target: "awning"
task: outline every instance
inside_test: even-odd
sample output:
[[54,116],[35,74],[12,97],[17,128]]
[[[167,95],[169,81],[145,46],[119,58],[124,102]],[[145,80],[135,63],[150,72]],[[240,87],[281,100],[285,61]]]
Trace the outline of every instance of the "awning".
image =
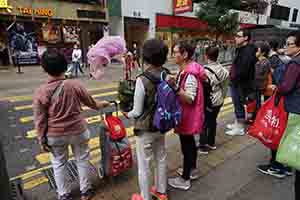
[[157,29],[168,29],[172,28],[177,29],[187,29],[197,31],[203,31],[208,30],[208,26],[207,22],[202,21],[196,18],[180,16],[165,15],[161,14],[157,14],[156,17],[156,25]]

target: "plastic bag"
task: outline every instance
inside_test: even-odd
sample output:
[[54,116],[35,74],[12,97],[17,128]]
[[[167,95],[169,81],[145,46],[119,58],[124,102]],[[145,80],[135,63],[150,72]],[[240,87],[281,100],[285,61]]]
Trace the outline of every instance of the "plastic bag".
[[297,169],[298,170],[300,170],[300,115],[290,113],[289,115],[287,128],[279,146],[276,157],[276,160],[281,163]]
[[277,150],[279,144],[286,127],[287,123],[288,115],[284,108],[284,99],[282,96],[279,100],[279,103],[277,104],[276,92],[271,98],[264,103],[258,112],[255,120],[248,130],[248,134],[258,139],[267,147],[273,150]]

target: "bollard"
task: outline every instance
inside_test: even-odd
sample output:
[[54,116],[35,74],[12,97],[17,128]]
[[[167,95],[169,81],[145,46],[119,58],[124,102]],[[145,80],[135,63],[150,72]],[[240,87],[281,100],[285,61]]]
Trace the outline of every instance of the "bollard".
[[10,184],[8,175],[7,171],[6,162],[2,146],[1,141],[0,143],[0,178],[0,195],[1,199],[6,200],[11,199]]

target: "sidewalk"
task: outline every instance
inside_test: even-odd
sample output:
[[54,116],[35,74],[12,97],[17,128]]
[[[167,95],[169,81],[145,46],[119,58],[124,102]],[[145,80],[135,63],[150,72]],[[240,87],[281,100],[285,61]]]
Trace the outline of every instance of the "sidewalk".
[[[169,200],[284,200],[293,200],[293,178],[278,179],[259,173],[256,169],[257,163],[264,163],[268,161],[269,151],[255,140],[247,136],[241,136],[231,137],[225,136],[223,130],[219,130],[218,134],[217,143],[218,149],[208,155],[198,155],[198,160],[197,165],[201,176],[200,179],[192,182],[192,188],[188,191],[176,190],[168,186],[168,192]],[[120,177],[101,182],[98,186],[97,194],[92,200],[129,200],[133,193],[139,193],[137,170],[136,167],[129,172]],[[177,136],[173,135],[172,138],[167,138],[168,154],[168,177],[177,176],[176,171],[178,167],[181,167],[181,152]]]
[[[193,182],[191,190],[187,192],[184,192],[168,188],[169,199],[174,200],[194,200],[198,199],[200,193],[208,195],[207,192],[211,191],[212,187],[210,190],[204,191],[202,187],[204,183],[202,181],[206,175],[215,171],[217,167],[221,166],[240,154],[240,153],[257,144],[255,140],[247,136],[237,137],[229,137],[224,135],[223,128],[227,122],[221,120],[224,122],[218,132],[217,143],[218,149],[208,155],[198,155],[198,166],[201,177],[199,181]],[[139,192],[137,172],[136,166],[134,169],[120,177],[111,179],[106,182],[102,181],[97,187],[99,188],[97,194],[93,200],[129,200],[131,195]],[[168,177],[176,176],[176,171],[178,167],[181,167],[182,160],[181,159],[181,152],[178,137],[174,134],[167,138],[168,160]],[[236,169],[232,165],[232,170],[238,177]],[[200,198],[206,200],[214,199],[216,198]],[[255,163],[253,163],[253,168],[255,168]]]

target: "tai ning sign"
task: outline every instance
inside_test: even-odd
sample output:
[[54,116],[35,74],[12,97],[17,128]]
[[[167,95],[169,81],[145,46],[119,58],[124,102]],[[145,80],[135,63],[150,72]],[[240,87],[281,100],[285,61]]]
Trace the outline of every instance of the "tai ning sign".
[[173,4],[174,14],[178,14],[188,12],[192,12],[193,10],[193,4],[192,0],[173,0]]
[[11,7],[8,3],[8,0],[0,0],[0,10],[4,9],[5,10],[10,13],[11,11],[12,13],[12,5]]

